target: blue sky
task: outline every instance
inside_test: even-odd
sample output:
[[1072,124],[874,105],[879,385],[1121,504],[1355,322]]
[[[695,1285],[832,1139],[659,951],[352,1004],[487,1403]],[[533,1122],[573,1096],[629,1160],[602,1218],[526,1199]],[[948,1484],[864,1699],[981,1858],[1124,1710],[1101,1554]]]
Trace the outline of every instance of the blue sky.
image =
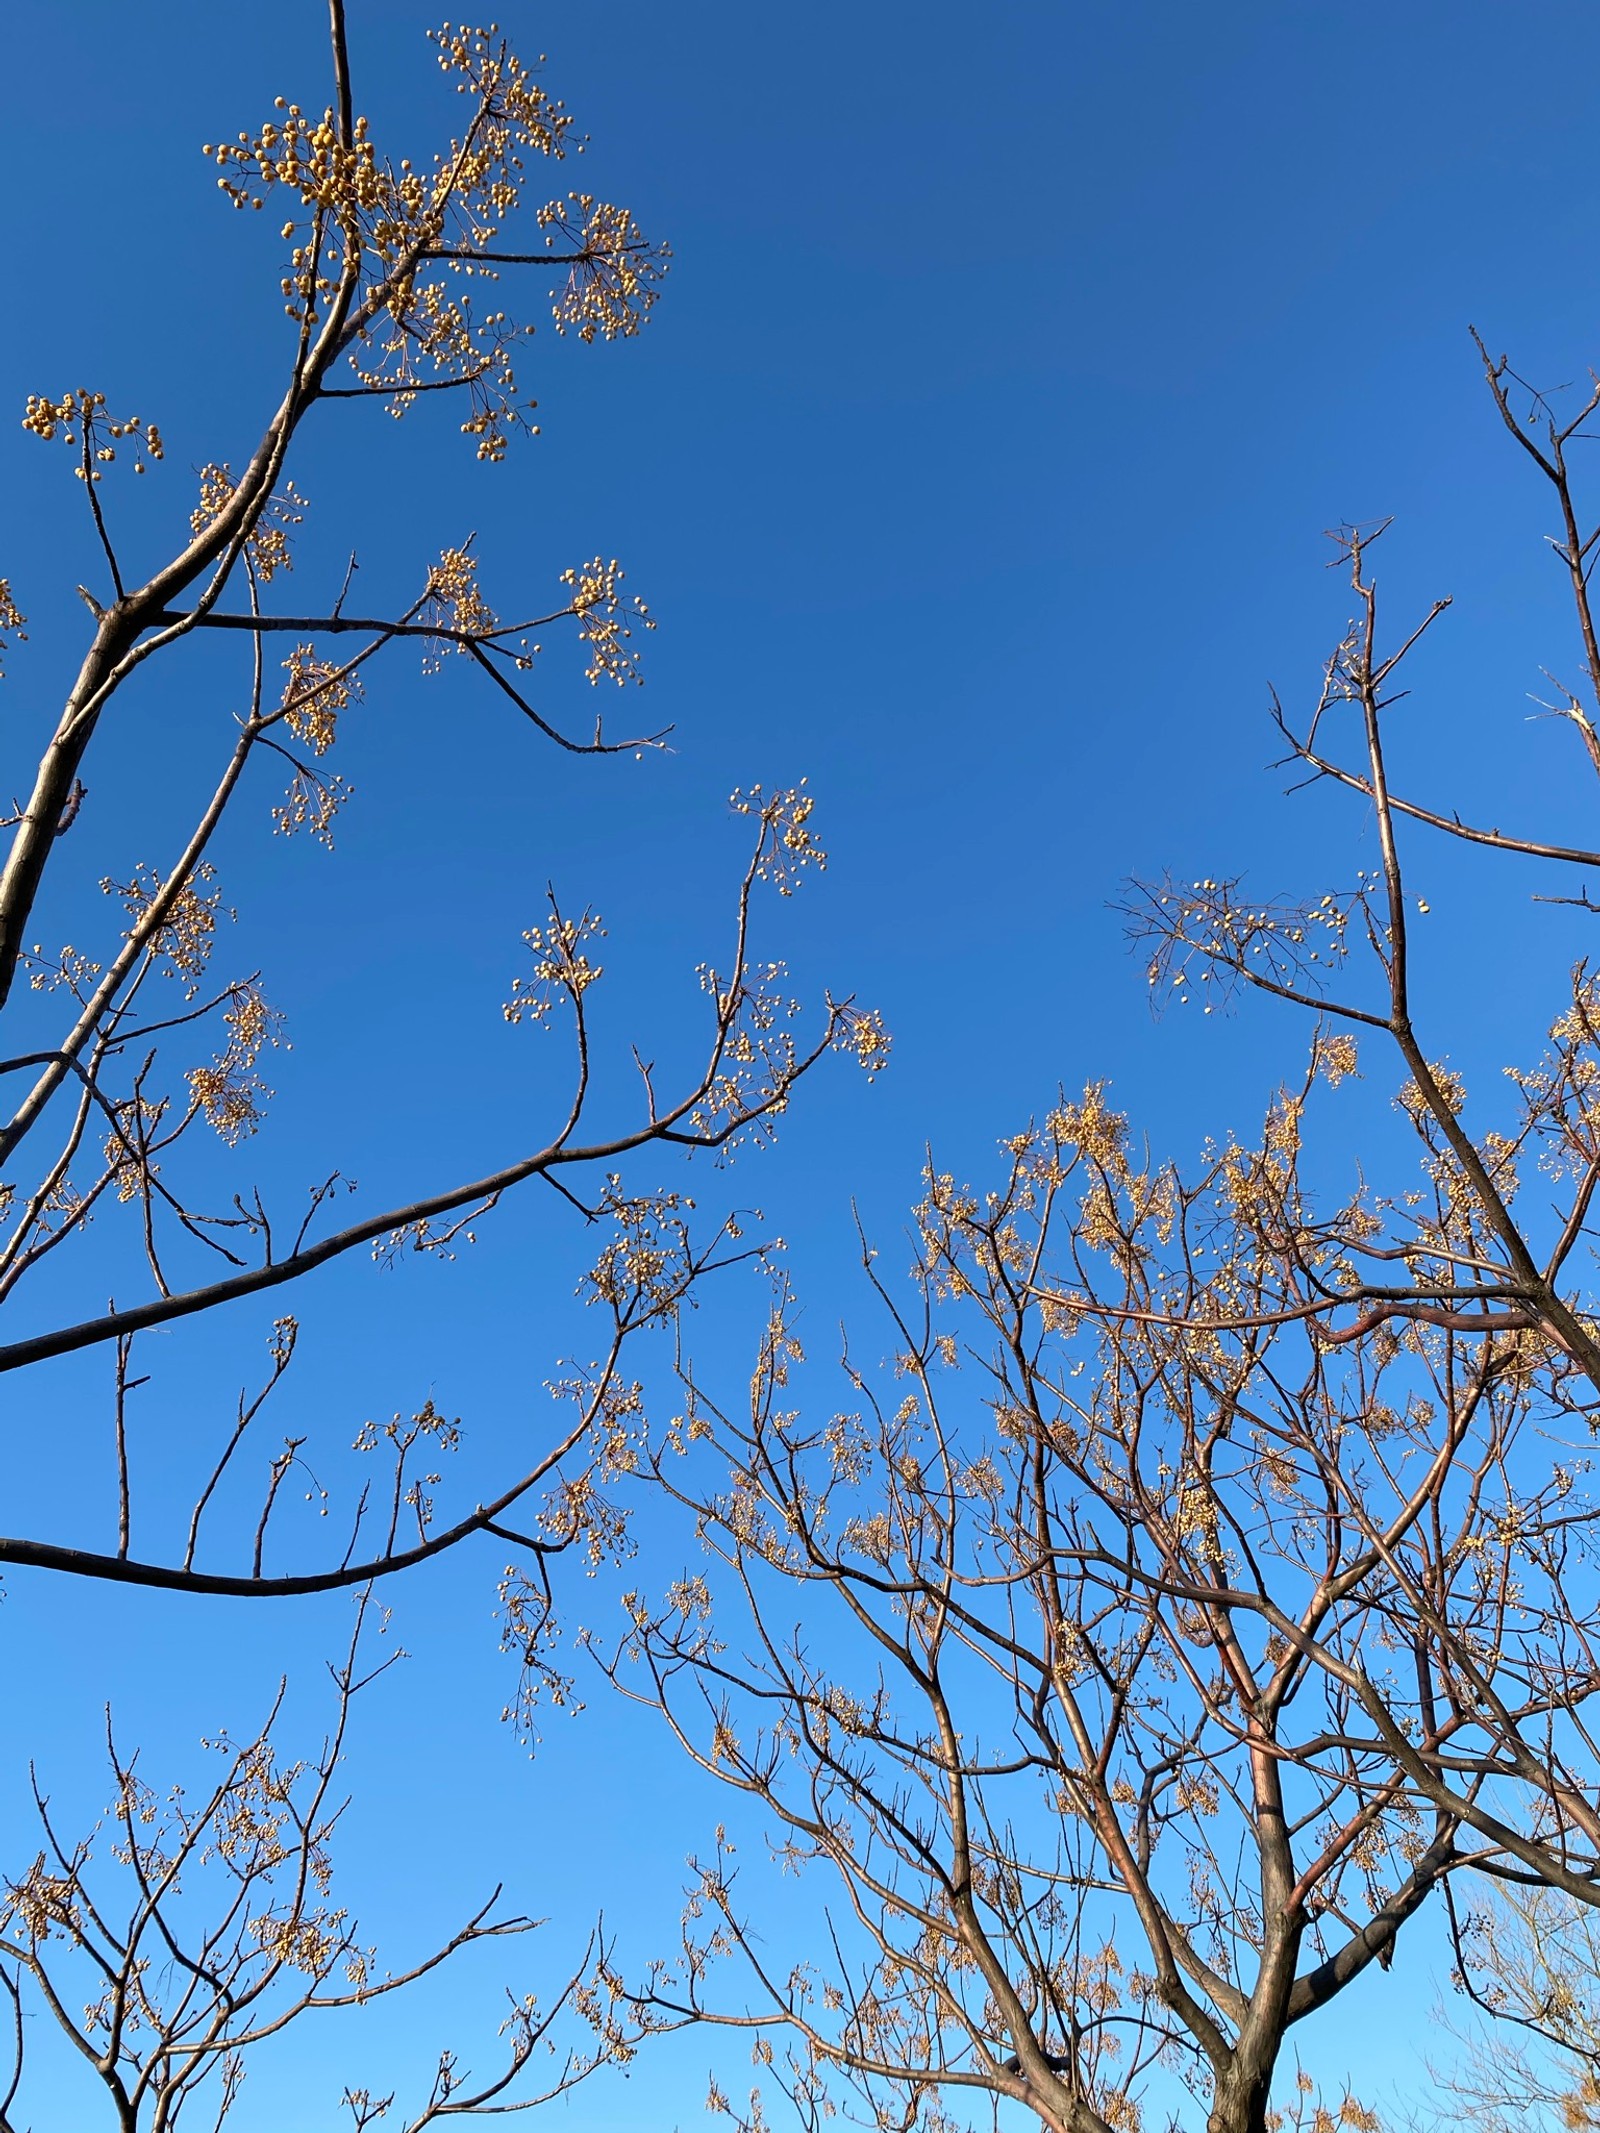
[[[1305,702],[1347,613],[1321,529],[1394,513],[1379,569],[1397,621],[1447,592],[1456,603],[1424,658],[1400,764],[1451,804],[1576,832],[1589,807],[1569,734],[1525,719],[1543,666],[1576,668],[1538,494],[1488,408],[1467,324],[1545,383],[1580,374],[1595,355],[1592,157],[1600,20],[1576,4],[1074,4],[614,5],[503,17],[593,138],[585,180],[675,249],[664,301],[640,341],[591,352],[539,333],[528,368],[545,434],[484,470],[441,422],[319,421],[295,480],[314,505],[296,592],[335,580],[352,542],[375,593],[474,529],[488,593],[508,607],[588,554],[617,555],[660,620],[635,715],[674,728],[671,754],[602,764],[559,759],[451,672],[429,685],[395,661],[347,743],[355,800],[336,856],[243,832],[224,857],[242,961],[261,961],[295,1040],[254,1168],[289,1192],[336,1160],[375,1190],[517,1148],[548,1069],[496,1011],[547,879],[608,918],[609,1042],[681,1045],[741,850],[722,803],[734,784],[811,781],[833,865],[771,921],[803,989],[829,984],[882,1008],[897,1040],[893,1070],[873,1089],[842,1067],[806,1091],[773,1155],[747,1158],[734,1181],[786,1237],[821,1340],[850,1301],[850,1202],[892,1235],[928,1142],[966,1171],[1057,1088],[1105,1075],[1168,1152],[1254,1118],[1303,1034],[1277,1016],[1155,1019],[1110,903],[1130,873],[1248,871],[1265,888],[1335,885],[1371,858],[1360,815],[1320,794],[1284,801],[1265,712],[1269,684]],[[190,508],[192,466],[248,454],[284,345],[271,231],[226,211],[197,146],[258,122],[275,93],[323,97],[320,8],[64,4],[15,24],[0,157],[14,210],[4,403],[84,382],[162,423],[169,460],[124,507],[151,557]],[[416,1655],[361,1736],[350,1894],[374,1925],[425,1928],[448,1896],[516,1857],[516,1900],[572,1935],[596,1901],[643,1944],[671,1924],[682,1856],[719,1812],[637,1724],[598,1699],[530,1765],[497,1716],[508,1689],[493,1622],[494,1556],[480,1553],[395,1594],[397,1634]],[[295,1397],[337,1437],[432,1393],[488,1458],[530,1416],[564,1336],[579,1240],[542,1207],[514,1210],[455,1268],[343,1269],[300,1300],[308,1357]],[[340,1635],[344,1604],[220,1612],[10,1576],[0,1620],[14,1700],[32,1714],[0,1773],[12,1801],[25,1751],[77,1788],[107,1696],[156,1757],[251,1709],[284,1667],[303,1679]],[[1469,1071],[1497,1064],[1503,1023],[1535,1035],[1553,984],[1586,937],[1448,853],[1423,851],[1434,1045]],[[14,427],[6,440],[6,573],[31,619],[0,727],[0,792],[16,784],[83,631],[73,587],[93,566],[66,466]],[[181,803],[183,749],[233,687],[220,666],[139,701],[107,743],[81,826],[84,876],[143,857]],[[399,0],[353,0],[358,100],[396,152],[428,147],[450,116],[421,36],[430,14]],[[103,1359],[0,1394],[31,1493],[70,1479],[103,1409]],[[269,1313],[163,1346],[147,1424],[157,1460],[228,1400]],[[645,2075],[557,2116],[595,2127],[665,2123]],[[706,1340],[736,1370],[750,1326],[734,1302],[707,1315]],[[701,2047],[675,2056],[671,2109],[693,2123]],[[1357,2037],[1336,2015],[1316,2051],[1336,2068]],[[70,939],[99,902],[66,900],[48,922]],[[591,708],[571,657],[562,701],[581,725]]]

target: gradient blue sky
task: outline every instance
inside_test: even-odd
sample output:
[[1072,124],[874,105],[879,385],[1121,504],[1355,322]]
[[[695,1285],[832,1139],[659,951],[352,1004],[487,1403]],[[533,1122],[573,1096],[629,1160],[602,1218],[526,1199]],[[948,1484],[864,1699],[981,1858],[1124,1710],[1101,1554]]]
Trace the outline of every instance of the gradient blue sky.
[[[1380,568],[1397,619],[1450,592],[1401,761],[1452,804],[1576,827],[1589,804],[1566,733],[1524,721],[1541,665],[1575,667],[1539,496],[1487,407],[1467,323],[1545,383],[1581,373],[1598,351],[1592,259],[1600,17],[1574,0],[1068,4],[614,5],[503,15],[594,141],[583,182],[628,204],[677,254],[659,313],[638,343],[587,352],[540,333],[528,369],[545,435],[484,470],[441,422],[320,421],[295,479],[315,507],[298,589],[309,598],[354,542],[370,589],[399,585],[445,540],[476,528],[487,592],[508,608],[584,555],[616,554],[660,618],[641,715],[674,726],[673,753],[638,763],[561,760],[452,673],[428,687],[396,663],[346,744],[357,796],[336,856],[243,836],[224,855],[242,962],[261,961],[296,1041],[255,1166],[290,1191],[336,1160],[376,1190],[521,1147],[529,1113],[528,1034],[503,1031],[495,1010],[547,878],[611,923],[612,1039],[680,1044],[740,850],[722,803],[733,784],[811,779],[833,867],[773,920],[802,986],[853,989],[888,1017],[897,1058],[874,1090],[841,1066],[737,1178],[787,1238],[822,1341],[850,1298],[850,1201],[892,1233],[928,1142],[966,1171],[1057,1088],[1104,1075],[1171,1153],[1254,1116],[1304,1034],[1275,1016],[1155,1021],[1109,902],[1130,873],[1249,871],[1264,888],[1331,885],[1371,859],[1359,813],[1321,796],[1284,802],[1265,712],[1269,684],[1303,702],[1347,613],[1321,529],[1395,513]],[[162,423],[170,457],[128,507],[153,556],[191,503],[189,467],[249,452],[284,346],[270,220],[229,215],[197,146],[256,123],[274,95],[324,96],[320,8],[62,2],[13,23],[0,162],[13,215],[2,403],[84,382]],[[600,1699],[531,1765],[497,1715],[507,1693],[487,1552],[394,1595],[410,1669],[380,1692],[357,1749],[349,1895],[377,1931],[425,1931],[511,1859],[514,1898],[570,1938],[598,1902],[640,1947],[670,1931],[683,1856],[720,1812],[643,1729]],[[218,1611],[10,1576],[0,1626],[17,1727],[0,1753],[11,1861],[22,1756],[87,1799],[101,1703],[175,1764],[198,1731],[246,1723],[283,1667],[304,1680],[341,1634],[345,1605]],[[536,1405],[561,1337],[577,1240],[539,1208],[513,1212],[456,1268],[343,1269],[299,1301],[308,1348],[295,1397],[340,1435],[433,1393],[488,1458]],[[85,621],[71,589],[94,565],[66,464],[13,428],[5,440],[6,571],[32,621],[0,726],[0,792],[19,782]],[[1507,903],[1479,871],[1432,852],[1426,1003],[1458,1064],[1493,1058],[1504,1023],[1529,1032],[1581,935],[1556,915],[1508,950]],[[125,793],[152,841],[178,816],[183,746],[227,693],[220,667],[186,696],[148,693],[108,742],[81,825],[86,874],[147,855],[108,801]],[[428,148],[451,116],[407,0],[352,0],[358,99],[395,153]],[[178,1446],[235,1384],[269,1312],[163,1348],[148,1442]],[[0,1394],[32,1489],[60,1484],[103,1392],[103,1359]],[[1403,1998],[1354,1997],[1307,2056],[1418,2080],[1417,2022],[1437,1996],[1422,1957]],[[709,2044],[694,2043],[555,2119],[598,2128],[693,2123]],[[359,2069],[330,2033],[327,2065],[297,2062],[288,2092]],[[706,1325],[733,1370],[749,1323],[732,1304]],[[440,2032],[472,2028],[466,1988],[440,1992]],[[67,902],[40,925],[68,937],[93,917]],[[591,709],[568,661],[575,724]]]

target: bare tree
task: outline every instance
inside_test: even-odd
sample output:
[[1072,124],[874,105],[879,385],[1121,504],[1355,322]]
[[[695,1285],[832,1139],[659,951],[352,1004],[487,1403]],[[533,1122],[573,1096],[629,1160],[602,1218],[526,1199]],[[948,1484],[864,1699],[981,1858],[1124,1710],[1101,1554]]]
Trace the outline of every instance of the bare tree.
[[[528,336],[503,289],[531,281],[552,305],[555,330],[586,343],[634,336],[656,303],[668,256],[624,209],[581,191],[534,206],[527,238],[511,226],[530,171],[581,146],[570,116],[496,31],[446,26],[432,42],[455,122],[431,157],[377,143],[362,112],[345,0],[329,0],[327,101],[278,101],[259,128],[206,149],[227,201],[275,220],[285,248],[281,377],[236,463],[202,466],[162,553],[137,557],[114,502],[117,481],[154,470],[167,446],[155,422],[118,411],[98,387],[30,397],[23,426],[37,445],[65,448],[85,506],[87,644],[35,746],[31,788],[12,806],[0,871],[0,1177],[0,1372],[48,1412],[57,1358],[103,1352],[109,1413],[69,1414],[84,1484],[0,1543],[0,1564],[215,1596],[274,1597],[369,1586],[486,1534],[517,1556],[501,1587],[508,1637],[525,1662],[522,1699],[565,1686],[546,1657],[552,1559],[574,1547],[596,1561],[619,1541],[625,1510],[611,1485],[636,1465],[640,1392],[629,1365],[634,1336],[673,1317],[707,1273],[750,1255],[736,1217],[693,1230],[686,1197],[623,1173],[632,1155],[718,1154],[771,1132],[801,1080],[833,1048],[875,1067],[886,1045],[878,1020],[827,996],[807,1015],[758,938],[759,900],[826,862],[805,790],[733,795],[744,850],[727,933],[698,971],[701,1041],[670,1079],[636,1052],[632,1090],[603,1071],[592,1019],[604,929],[593,910],[536,906],[495,1020],[563,1026],[571,1065],[543,1122],[519,1117],[498,1161],[480,1175],[432,1175],[424,1146],[414,1182],[393,1204],[357,1200],[346,1176],[322,1173],[290,1198],[239,1171],[269,1101],[268,1061],[285,1034],[268,973],[225,967],[227,833],[257,807],[284,837],[331,846],[350,791],[334,766],[381,658],[409,651],[433,674],[451,662],[512,722],[507,741],[600,758],[655,748],[663,736],[563,718],[537,674],[540,637],[574,633],[594,690],[633,689],[651,619],[615,561],[554,556],[543,597],[507,571],[504,604],[470,539],[419,553],[413,583],[392,604],[359,596],[360,493],[348,494],[350,563],[322,589],[294,595],[305,427],[367,401],[414,421],[449,408],[480,461],[497,463],[534,420],[518,374]],[[99,1830],[75,1840],[40,1789],[41,1851],[6,1888],[0,1968],[17,2044],[0,2128],[32,2106],[23,2048],[40,2008],[101,2085],[108,2123],[149,2133],[230,2113],[246,2068],[293,2024],[394,1993],[479,1941],[526,1932],[491,1900],[445,1943],[394,1975],[380,1971],[330,1887],[338,1763],[360,1674],[355,1646],[336,1678],[337,1723],[318,1758],[284,1764],[274,1744],[278,1707],[249,1739],[215,1741],[220,1772],[201,1795],[153,1792],[137,1757],[108,1742],[116,1796]],[[362,1430],[355,1449],[375,1471],[334,1506],[315,1478],[331,1431],[267,1436],[300,1336],[298,1296],[320,1269],[348,1255],[453,1254],[508,1194],[533,1183],[585,1227],[586,1361],[546,1357],[554,1415],[475,1502],[443,1494],[460,1424],[433,1403]],[[550,2007],[510,1999],[497,2064],[475,2074],[447,2050],[406,2126],[526,2108],[629,2052],[643,2025],[623,2018],[599,1938]],[[130,1417],[149,1370],[148,1334],[253,1299],[273,1311],[263,1362],[184,1471],[167,1446],[142,1450]],[[237,657],[243,709],[214,718],[170,765],[163,805],[193,807],[158,866],[139,860],[151,827],[117,790],[111,729],[149,716],[152,683],[180,691],[221,649]],[[98,939],[82,934],[88,828],[123,851],[104,881]],[[0,585],[0,650],[15,653],[34,597],[19,569]],[[343,2101],[358,2128],[402,2111],[392,2095],[356,2086]],[[307,1493],[324,1513],[311,1547],[284,1514]],[[68,908],[76,944],[40,947]]]
[[[112,1797],[106,1817],[85,1837],[69,1839],[35,1779],[41,1850],[0,1897],[0,1993],[11,2007],[11,2064],[0,2104],[3,2133],[22,2126],[30,2094],[60,2087],[60,2066],[39,2081],[27,2045],[40,2014],[99,2086],[103,2123],[123,2133],[165,2133],[205,2112],[220,2126],[265,2049],[312,2015],[359,2008],[406,1989],[477,1943],[526,1936],[535,1922],[501,1913],[498,1889],[444,1942],[397,1973],[382,1969],[334,1890],[333,1844],[348,1803],[336,1790],[355,1699],[402,1654],[366,1665],[362,1642],[370,1607],[363,1597],[347,1655],[334,1670],[335,1719],[315,1758],[285,1762],[276,1744],[283,1690],[252,1737],[209,1740],[218,1775],[194,1796],[178,1785],[159,1792],[107,1731]],[[523,2111],[564,2092],[602,2065],[628,2061],[640,2031],[624,2021],[599,1935],[549,2006],[512,1992],[500,2025],[499,2063],[480,2075],[445,2048],[428,2089],[402,2116],[409,2133],[455,2118]],[[342,2101],[357,2128],[387,2119],[396,2097],[348,2087]]]
[[[651,746],[661,737],[569,734],[532,682],[537,631],[574,628],[594,687],[632,685],[649,616],[604,558],[568,566],[544,601],[510,583],[510,616],[490,604],[470,543],[444,547],[393,610],[363,613],[352,575],[309,600],[282,599],[305,506],[291,477],[307,416],[371,399],[398,416],[451,404],[479,459],[497,462],[532,419],[515,370],[529,330],[485,298],[503,276],[552,288],[555,327],[586,342],[636,335],[655,303],[668,257],[626,210],[579,192],[538,207],[521,248],[505,234],[532,163],[562,161],[577,143],[570,116],[495,32],[445,28],[433,40],[460,129],[430,158],[403,158],[376,143],[361,110],[343,0],[328,0],[330,91],[325,109],[280,100],[260,129],[207,149],[233,206],[278,214],[287,251],[282,388],[241,468],[207,465],[172,552],[153,567],[126,554],[110,492],[164,455],[155,423],[115,414],[99,389],[30,398],[24,428],[69,451],[101,590],[82,589],[90,640],[14,815],[0,879],[0,1007],[9,1018],[0,1085],[15,1092],[0,1122],[0,1303],[11,1310],[0,1373],[14,1375],[95,1346],[115,1355],[116,1538],[55,1529],[0,1538],[0,1562],[199,1592],[270,1596],[366,1582],[504,1525],[559,1470],[569,1524],[614,1450],[621,1346],[718,1256],[688,1248],[670,1280],[632,1277],[607,1246],[612,1337],[566,1420],[480,1503],[437,1518],[414,1461],[454,1429],[430,1410],[372,1449],[396,1454],[388,1481],[358,1496],[332,1555],[285,1565],[268,1534],[285,1476],[310,1452],[295,1438],[249,1469],[263,1491],[252,1512],[241,1490],[266,1392],[244,1392],[184,1503],[162,1481],[141,1525],[124,1407],[141,1374],[136,1336],[246,1298],[276,1296],[347,1253],[446,1252],[509,1193],[534,1181],[626,1241],[678,1209],[626,1192],[617,1166],[640,1149],[722,1149],[775,1120],[806,1071],[835,1044],[876,1060],[882,1031],[847,1005],[826,1000],[805,1035],[752,941],[754,891],[820,859],[805,793],[739,797],[754,833],[727,949],[705,970],[705,1044],[698,1063],[668,1090],[641,1064],[635,1106],[597,1121],[589,1013],[598,920],[555,904],[525,935],[531,961],[504,1005],[512,1021],[566,1011],[574,1044],[568,1099],[482,1176],[425,1178],[403,1202],[333,1213],[349,1188],[335,1173],[292,1206],[233,1171],[268,1099],[264,1069],[282,1030],[262,974],[213,969],[224,926],[220,833],[243,807],[272,803],[278,829],[330,842],[347,790],[330,763],[378,658],[400,645],[464,661],[525,738],[596,756]],[[218,635],[242,654],[247,708],[211,735],[212,760],[175,764],[172,786],[199,791],[193,821],[160,867],[133,862],[108,882],[106,939],[52,950],[29,945],[73,886],[80,816],[109,710],[135,717],[153,675],[181,688],[185,659]],[[121,1225],[114,1308],[101,1308],[106,1259],[99,1255],[65,1316],[25,1312],[45,1264],[58,1276],[91,1222]],[[267,1393],[291,1364],[297,1324],[286,1311],[271,1336]],[[0,584],[0,635],[22,635],[21,592]],[[539,1551],[571,1535],[516,1529]],[[222,1561],[213,1536],[226,1503],[231,1537]]]
[[[943,2125],[955,2103],[1009,2098],[1071,2133],[1130,2127],[1180,2073],[1219,2133],[1264,2130],[1293,2030],[1393,1952],[1408,1920],[1444,1892],[1460,1930],[1488,1876],[1531,1906],[1600,1904],[1600,1759],[1590,1707],[1600,1676],[1592,1438],[1600,1401],[1600,1308],[1591,1265],[1600,1156],[1600,983],[1580,961],[1550,1023],[1508,1067],[1510,1097],[1478,1110],[1418,1007],[1404,835],[1443,833],[1493,853],[1600,866],[1600,855],[1471,824],[1392,792],[1385,746],[1392,709],[1446,600],[1385,641],[1367,532],[1339,533],[1356,607],[1304,724],[1274,706],[1294,763],[1371,806],[1379,865],[1347,886],[1262,903],[1230,877],[1135,886],[1126,907],[1158,1000],[1264,993],[1313,1017],[1306,1070],[1277,1094],[1258,1137],[1221,1136],[1188,1169],[1158,1157],[1097,1086],[1007,1140],[992,1190],[928,1169],[908,1296],[864,1262],[893,1326],[894,1395],[846,1352],[850,1411],[817,1413],[800,1377],[794,1301],[781,1287],[747,1412],[711,1395],[686,1363],[683,1414],[656,1438],[654,1473],[691,1513],[711,1566],[632,1606],[632,1629],[606,1663],[621,1689],[655,1703],[701,1766],[760,1805],[784,1864],[824,1863],[845,1899],[811,1946],[779,1959],[765,1900],[740,1885],[724,1848],[702,1864],[681,1961],[639,1991],[674,2019],[742,2023],[813,2118],[854,2089],[878,2123]],[[1600,661],[1588,587],[1600,529],[1582,519],[1569,462],[1600,395],[1563,419],[1486,356],[1493,403],[1551,483],[1561,518],[1554,549],[1575,600],[1586,685],[1555,702],[1600,770]],[[1313,1129],[1377,1046],[1416,1155]],[[753,1986],[731,1995],[720,1959],[739,1954]]]

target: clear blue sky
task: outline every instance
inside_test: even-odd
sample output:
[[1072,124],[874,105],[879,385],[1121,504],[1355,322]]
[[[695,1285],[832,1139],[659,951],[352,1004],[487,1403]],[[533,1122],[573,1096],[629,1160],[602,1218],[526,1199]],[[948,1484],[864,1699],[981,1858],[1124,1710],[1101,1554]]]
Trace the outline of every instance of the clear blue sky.
[[[1542,665],[1575,667],[1535,489],[1493,422],[1466,333],[1471,321],[1546,382],[1600,359],[1592,254],[1600,17],[1578,4],[1134,0],[753,8],[722,0],[545,12],[509,1],[503,20],[593,138],[587,181],[675,247],[665,298],[641,341],[590,352],[539,334],[528,373],[545,432],[498,470],[478,468],[445,423],[320,420],[295,478],[316,511],[300,584],[308,596],[353,542],[374,591],[474,528],[491,598],[599,551],[618,556],[658,616],[644,715],[675,727],[673,754],[636,763],[563,761],[451,673],[429,688],[397,661],[347,740],[356,799],[336,857],[244,833],[222,862],[245,964],[260,960],[293,1034],[271,1130],[247,1163],[290,1191],[337,1160],[374,1191],[523,1145],[529,1036],[500,1029],[494,1010],[547,878],[612,924],[612,1037],[677,1044],[739,850],[721,803],[733,784],[811,779],[834,865],[776,921],[796,973],[881,1006],[897,1039],[893,1071],[873,1090],[842,1069],[806,1093],[773,1156],[748,1160],[737,1182],[787,1237],[821,1337],[847,1305],[850,1200],[892,1233],[928,1142],[967,1171],[1057,1087],[1104,1074],[1172,1153],[1254,1115],[1302,1033],[1275,1018],[1155,1023],[1108,903],[1129,873],[1249,870],[1267,889],[1367,864],[1359,817],[1320,799],[1283,802],[1265,712],[1269,683],[1303,701],[1347,612],[1320,530],[1393,512],[1381,570],[1397,614],[1453,593],[1405,761],[1451,803],[1575,827],[1588,809],[1565,734],[1523,720]],[[151,554],[191,505],[190,467],[248,455],[284,343],[270,230],[227,212],[197,146],[258,122],[274,94],[323,99],[322,9],[64,1],[13,23],[0,157],[12,213],[2,404],[84,383],[161,422],[170,456],[137,499]],[[362,1733],[349,1893],[376,1930],[426,1929],[511,1856],[515,1899],[570,1936],[597,1902],[641,1945],[670,1933],[682,1856],[719,1813],[647,1734],[600,1700],[529,1764],[497,1715],[507,1692],[487,1550],[397,1592],[397,1633],[417,1656]],[[577,1241],[542,1209],[512,1212],[455,1268],[344,1269],[299,1299],[309,1349],[296,1397],[336,1440],[433,1392],[485,1462],[531,1420],[560,1340]],[[107,1696],[159,1760],[224,1719],[243,1725],[282,1667],[304,1678],[340,1634],[344,1605],[214,1610],[10,1576],[0,1626],[14,1710],[0,1776],[12,1804],[27,1751],[64,1792],[81,1788]],[[85,622],[71,589],[93,566],[65,464],[13,428],[3,436],[8,525],[0,560],[32,622],[0,725],[0,794],[19,783]],[[81,826],[86,873],[155,855],[185,743],[234,683],[145,695],[108,743]],[[395,153],[430,147],[449,116],[410,0],[352,0],[358,99]],[[69,1479],[103,1410],[104,1359],[0,1397],[39,1491]],[[149,1439],[177,1446],[231,1391],[270,1311],[162,1347]],[[1440,1011],[1501,919],[1476,873],[1438,857],[1430,1002]],[[707,2044],[651,2075],[581,2100],[555,2122],[610,2127],[693,2123]],[[1528,1022],[1582,939],[1558,919],[1495,972],[1495,1016]],[[1372,2053],[1372,2002],[1329,2025],[1318,2060]],[[1483,1018],[1441,1022],[1439,1048],[1471,1066]],[[88,904],[40,919],[64,938],[95,921]],[[737,1369],[737,1310],[707,1323]],[[149,855],[111,802],[121,792],[151,831]]]

